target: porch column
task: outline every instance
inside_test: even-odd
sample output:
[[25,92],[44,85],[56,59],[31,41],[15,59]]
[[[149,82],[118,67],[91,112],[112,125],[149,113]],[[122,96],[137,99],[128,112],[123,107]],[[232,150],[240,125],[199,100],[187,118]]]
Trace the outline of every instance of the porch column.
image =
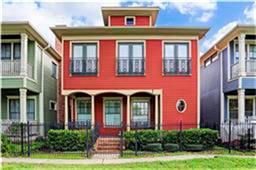
[[27,121],[27,89],[19,89],[20,95],[20,120],[22,123],[26,123]]
[[28,43],[28,38],[27,34],[23,33],[21,35],[21,61],[20,65],[21,63],[20,74],[22,76],[27,76],[27,53],[28,49],[27,51]]
[[241,123],[245,121],[245,90],[243,89],[238,89],[238,123]]
[[130,116],[130,95],[127,95],[127,119],[126,117],[127,120],[126,121],[127,131],[130,131],[130,121],[131,123]]
[[68,97],[69,96],[65,95],[65,108],[64,119],[64,123],[65,129],[68,129]]
[[239,46],[238,44],[239,48],[239,76],[244,76],[246,75],[245,66],[245,57],[246,59],[245,52],[245,34],[242,34],[242,33],[238,36]]
[[158,117],[159,112],[158,103],[158,95],[155,95],[155,127],[156,131],[158,128],[158,124],[159,120],[158,122],[159,119],[159,115]]
[[95,127],[95,96],[93,95],[91,95],[91,124],[92,128]]

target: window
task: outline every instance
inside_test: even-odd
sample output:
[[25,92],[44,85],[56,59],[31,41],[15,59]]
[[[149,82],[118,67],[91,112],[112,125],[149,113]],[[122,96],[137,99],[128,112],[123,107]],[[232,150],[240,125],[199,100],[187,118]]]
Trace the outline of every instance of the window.
[[181,99],[177,101],[176,106],[176,110],[181,113],[185,111],[187,106],[186,107],[186,102],[182,99]]
[[118,74],[121,75],[144,75],[144,47],[143,43],[119,43],[118,46]]
[[27,119],[30,120],[35,120],[35,100],[33,99],[27,99]]
[[250,99],[245,99],[245,116],[248,117],[253,116],[253,99],[252,98]]
[[249,59],[253,59],[256,60],[256,45],[252,45],[252,43],[249,48]]
[[74,44],[73,45],[73,52],[71,64],[72,70],[72,74],[94,75],[98,74],[97,73],[97,44],[95,43],[76,43]]
[[142,126],[149,126],[150,124],[149,118],[150,112],[150,104],[149,100],[142,99],[140,100],[133,100],[132,103],[132,123],[133,125]]
[[57,109],[56,102],[51,100],[49,102],[49,110],[53,110],[56,111]]
[[57,78],[57,66],[53,61],[52,64],[52,68],[51,75],[53,78]]
[[120,126],[121,124],[121,100],[119,99],[105,99],[104,102],[104,106],[105,122],[105,126]]
[[135,25],[135,18],[133,17],[127,17],[125,18],[126,20],[126,24],[124,25],[131,26]]
[[14,43],[14,48],[13,52],[14,50],[14,54],[13,58],[16,59],[20,59],[21,57],[21,44],[19,43]]
[[189,51],[189,47],[188,43],[165,43],[164,46],[164,56],[163,60],[164,66],[164,73],[172,75],[172,74],[177,75],[185,75],[190,74],[190,68]]
[[[14,120],[19,120],[20,118],[20,100],[17,98],[13,99],[9,99],[9,119]],[[33,99],[27,99],[27,120],[35,120],[35,100]]]
[[10,60],[11,58],[11,43],[2,43],[1,46],[1,59],[4,60]]
[[80,99],[78,99],[77,102],[77,121],[82,122],[91,122],[91,104],[90,100]]

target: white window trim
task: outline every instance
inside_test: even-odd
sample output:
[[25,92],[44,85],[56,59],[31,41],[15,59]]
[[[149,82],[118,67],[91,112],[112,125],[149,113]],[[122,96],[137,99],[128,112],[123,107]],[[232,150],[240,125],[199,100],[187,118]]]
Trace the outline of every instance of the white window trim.
[[131,117],[131,121],[133,117],[133,111],[132,106],[134,102],[141,101],[147,101],[149,105],[148,110],[148,123],[150,127],[151,121],[151,100],[150,102],[151,97],[131,97],[131,103],[129,107],[130,107]]
[[[187,102],[183,99],[178,99],[176,102],[176,106],[175,107],[177,112],[182,113],[184,113],[187,109]],[[183,111],[179,111],[177,107],[178,107],[178,103],[179,101],[183,101],[185,103],[185,107]]]
[[104,123],[103,127],[106,128],[118,128],[119,125],[113,126],[115,125],[106,125],[106,121],[105,108],[105,101],[108,100],[120,100],[121,103],[120,108],[121,114],[120,112],[121,116],[120,114],[121,118],[121,120],[120,124],[121,122],[120,126],[122,126],[123,118],[123,97],[103,97],[103,125]]
[[[87,103],[91,103],[91,98],[89,97],[76,97],[75,100],[75,107],[74,105],[75,109],[75,120],[78,121],[78,112],[77,111],[78,101],[86,101]],[[91,118],[92,116],[92,111],[91,113]]]
[[[238,101],[238,96],[233,95],[229,95],[228,97],[227,95],[227,117],[226,121],[227,121],[231,120],[229,119],[230,115],[229,110],[229,100],[232,99],[237,99]],[[245,99],[253,99],[253,116],[256,116],[256,105],[255,107],[256,96],[252,96],[249,95],[245,96]]]
[[[125,21],[125,26],[135,26],[136,24],[136,17],[134,16],[125,16],[125,20],[124,23]],[[133,25],[127,25],[127,20],[128,18],[132,18],[133,20]]]
[[[9,100],[12,99],[20,99],[20,96],[7,96],[7,119],[10,120],[10,119],[8,118],[10,117],[9,114],[9,109],[10,111],[9,106]],[[37,97],[35,96],[27,96],[27,99],[34,99],[35,103],[35,120],[32,121],[37,121],[38,117],[37,119]],[[11,119],[11,120],[15,120],[16,119]],[[19,119],[18,121],[20,121]]]

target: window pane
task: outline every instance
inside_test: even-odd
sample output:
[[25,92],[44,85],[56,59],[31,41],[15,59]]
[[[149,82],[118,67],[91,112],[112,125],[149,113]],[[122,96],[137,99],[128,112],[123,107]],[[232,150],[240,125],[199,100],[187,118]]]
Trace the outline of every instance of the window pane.
[[174,58],[174,44],[165,44],[165,58]]
[[126,18],[126,25],[134,25],[134,18]]
[[1,46],[1,59],[11,59],[11,44],[9,43],[2,43]]
[[236,99],[230,99],[229,102],[229,111],[230,119],[238,119],[238,100]]
[[9,102],[9,119],[17,120],[20,119],[20,103],[19,99],[10,99]]
[[105,121],[106,125],[110,125],[108,126],[115,125],[113,126],[121,125],[121,101],[119,100],[105,100]]
[[57,78],[57,65],[56,64],[52,62],[52,77]]
[[73,45],[73,69],[72,71],[76,73],[81,73],[83,70],[83,46],[81,45]]
[[249,54],[249,58],[252,59],[256,59],[256,45],[250,45]]
[[132,57],[135,58],[143,58],[143,45],[139,44],[135,44],[137,45],[132,45],[133,49],[132,51],[133,51]]
[[20,59],[21,55],[21,47],[20,43],[14,43],[14,59]]
[[34,99],[27,99],[27,119],[30,120],[35,120],[35,103]]
[[97,54],[96,49],[96,45],[87,45],[86,48],[87,46],[86,54],[87,52],[86,57],[88,58],[92,58],[90,57],[96,58],[96,52]]
[[188,58],[188,46],[185,44],[178,44],[178,51],[177,52],[178,56],[176,57],[181,58]]
[[132,122],[140,125],[149,125],[149,101],[145,100],[147,101],[134,101],[132,104]]
[[86,100],[78,100],[77,103],[77,119],[78,121],[89,122],[87,121],[91,122],[91,105],[90,101]]
[[73,48],[73,58],[82,58],[83,56],[83,46],[81,45],[74,45]]
[[122,58],[128,58],[129,56],[129,45],[125,44],[119,44],[119,57]]
[[248,116],[252,116],[253,114],[253,99],[245,99],[245,116],[247,117]]

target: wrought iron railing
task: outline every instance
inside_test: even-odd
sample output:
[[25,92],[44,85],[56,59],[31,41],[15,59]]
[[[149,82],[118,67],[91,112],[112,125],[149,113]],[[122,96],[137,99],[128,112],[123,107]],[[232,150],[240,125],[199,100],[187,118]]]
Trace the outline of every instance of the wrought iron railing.
[[144,75],[144,58],[130,58],[132,59],[124,58],[119,58],[117,61],[117,71],[119,75]]
[[191,60],[187,58],[165,58],[163,59],[164,73],[166,75],[190,75],[191,73]]
[[89,57],[85,58],[73,58],[71,61],[71,73],[75,75],[77,74],[84,75],[97,75],[97,58],[93,57]]

